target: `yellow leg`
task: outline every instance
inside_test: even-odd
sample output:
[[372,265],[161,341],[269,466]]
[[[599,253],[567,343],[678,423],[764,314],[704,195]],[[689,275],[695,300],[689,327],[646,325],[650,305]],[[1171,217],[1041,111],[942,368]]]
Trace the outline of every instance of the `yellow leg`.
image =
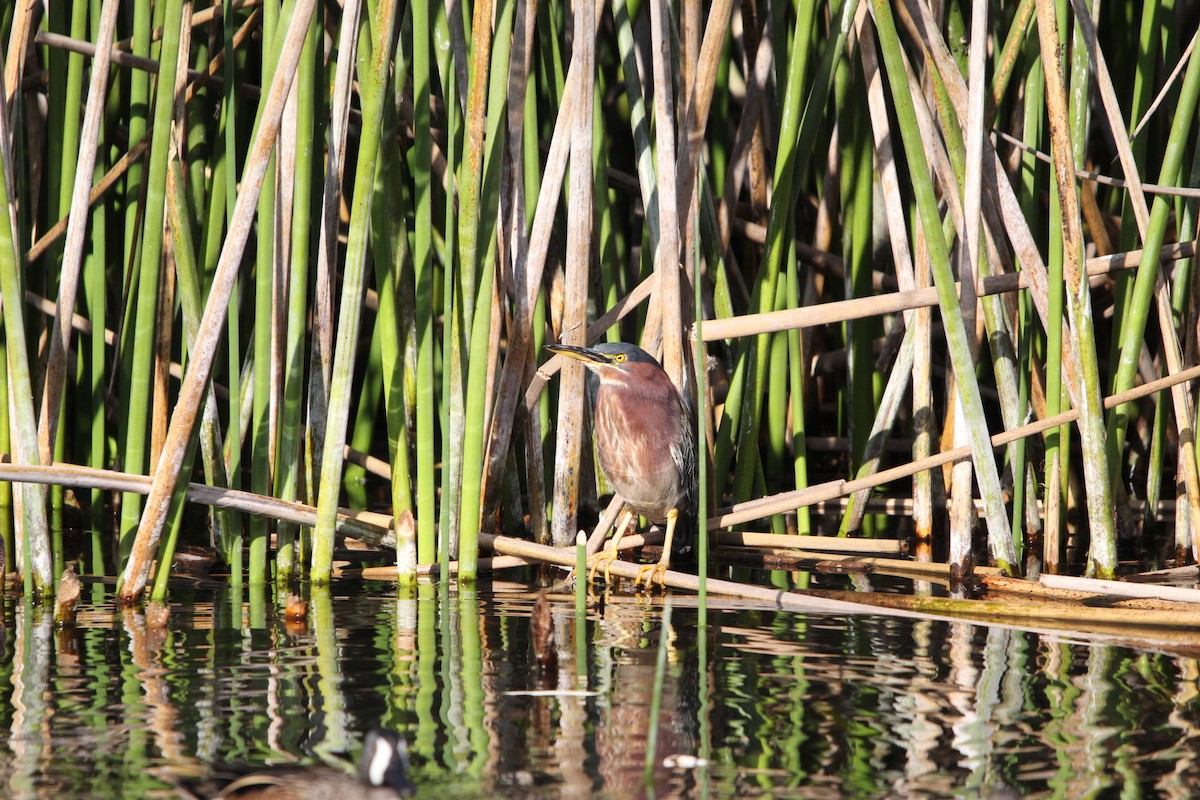
[[662,552],[659,561],[653,565],[643,565],[640,569],[634,583],[640,583],[644,573],[648,572],[645,583],[647,590],[652,589],[653,583],[657,580],[661,587],[665,589],[665,573],[669,567],[672,548],[672,541],[678,517],[678,509],[673,509],[668,512],[666,520],[666,529]]
[[610,577],[609,570],[612,562],[617,559],[619,554],[618,547],[620,541],[634,517],[633,512],[627,508],[624,512],[618,525],[614,537],[605,549],[592,557],[590,565],[591,569],[589,576],[589,581],[594,581],[599,567],[603,564],[605,582],[610,584]]

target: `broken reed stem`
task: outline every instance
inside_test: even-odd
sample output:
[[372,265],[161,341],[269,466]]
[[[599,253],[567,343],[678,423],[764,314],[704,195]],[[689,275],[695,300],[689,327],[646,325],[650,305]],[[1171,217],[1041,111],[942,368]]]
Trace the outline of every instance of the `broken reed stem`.
[[[76,487],[146,495],[150,492],[153,478],[146,476],[70,464],[28,465],[0,462],[0,481]],[[316,525],[316,510],[314,506],[233,489],[224,488],[198,483],[187,483],[186,498],[190,502],[221,508],[225,508],[308,526]],[[336,531],[369,543],[387,546],[393,542],[390,527],[391,515],[340,508]]]
[[[216,86],[225,86],[225,79],[216,75],[224,66],[225,52],[220,50],[203,70],[188,69],[186,101],[190,102],[199,87],[209,84]],[[95,58],[96,46],[91,42],[40,30],[35,37],[35,42],[50,47],[55,47],[91,58]],[[115,44],[110,55],[111,63],[130,69],[158,74],[159,63],[152,59],[130,54],[130,39]],[[232,43],[235,49],[239,49],[252,32],[256,31],[263,15],[262,8],[256,8],[246,19],[235,34]],[[261,95],[262,87],[244,82],[237,85],[237,90],[245,95],[257,98]],[[192,16],[192,27],[211,21],[213,8],[209,8]],[[252,0],[238,4],[237,8],[260,5],[262,0]],[[209,17],[197,22],[199,16]],[[220,5],[214,8],[220,13]]]
[[[501,555],[479,558],[478,568],[481,573],[503,569],[538,565],[547,563],[545,560],[527,555]],[[356,578],[368,580],[397,581],[399,572],[394,565],[375,567],[362,567],[348,566],[335,569],[333,573],[334,577]],[[617,548],[621,551],[628,551],[648,545],[662,545],[664,535],[660,530],[646,534],[629,534],[623,537]],[[427,563],[416,566],[416,575],[437,578],[441,576],[441,565],[437,563]],[[449,561],[445,572],[449,576],[456,575],[459,570],[459,561]],[[577,558],[577,546],[571,546],[560,550],[573,554],[571,558]],[[576,563],[572,562],[572,567],[578,567]],[[557,564],[566,568],[566,564]]]
[[[1027,622],[1076,624],[1080,627],[1098,625],[1127,626],[1134,629],[1157,628],[1194,628],[1200,625],[1200,610],[1189,612],[1169,610],[1086,607],[1070,603],[962,600],[893,594],[823,591],[784,591],[718,579],[708,578],[707,589],[713,593],[769,603],[776,609],[815,613],[890,615],[914,618],[956,621],[967,619],[1006,619]],[[574,564],[573,548],[556,548],[505,537],[481,534],[480,542],[503,554],[516,554],[568,567]],[[697,576],[668,569],[664,575],[664,586],[694,592],[700,587]],[[615,561],[610,566],[611,573],[631,580],[636,578],[640,566],[629,562]]]
[[[113,165],[89,192],[87,202],[90,210],[125,174],[131,165],[142,157],[150,145],[150,137],[144,137]],[[39,258],[66,233],[70,217],[63,217],[33,244],[26,255],[26,260],[30,265]]]
[[1141,583],[1132,583],[1120,580],[1108,580],[1057,575],[1042,574],[1038,580],[1041,585],[1049,589],[1078,591],[1101,595],[1112,595],[1137,598],[1150,598],[1172,602],[1200,604],[1200,590],[1192,588]]
[[[830,302],[788,310],[749,314],[726,319],[706,320],[703,327],[704,340],[708,342],[816,326],[841,323],[862,318],[937,306],[937,293],[933,287],[902,291],[862,298]],[[1090,278],[1140,266],[1144,251],[1135,251],[1087,259],[1087,273]],[[1028,276],[1022,272],[1004,274],[982,279],[978,292],[980,296],[1030,289]],[[1161,260],[1178,260],[1195,256],[1196,249],[1194,241],[1163,246],[1160,252]]]
[[904,553],[906,549],[904,543],[897,539],[879,538],[872,539],[843,537],[722,531],[717,534],[717,543],[724,545],[737,545],[745,547],[788,548],[801,548],[822,552],[845,553]]
[[[738,532],[728,533],[718,534],[718,542],[727,545],[739,545],[738,549],[750,552],[766,549],[778,549],[790,556],[802,560],[841,560],[903,570],[910,562],[900,559],[872,558],[844,558],[847,553],[889,553],[900,554],[906,551],[904,543],[893,539],[850,539],[843,537],[804,536]],[[334,570],[334,577],[352,577],[373,580],[395,581],[399,575],[395,566],[376,567],[344,567]],[[539,564],[545,560],[526,555],[507,555],[480,559],[479,568],[481,572]],[[619,550],[626,551],[649,545],[662,545],[663,533],[657,530],[646,534],[626,534],[619,544]],[[440,564],[418,564],[417,575],[439,577]],[[458,561],[450,561],[447,575],[457,574]],[[573,548],[561,548],[566,552]]]
[[[571,122],[570,157],[570,187],[567,218],[567,244],[564,270],[566,299],[562,317],[562,341],[581,347],[591,343],[586,338],[588,279],[593,222],[593,167],[591,156],[593,141],[593,95],[595,80],[594,6],[586,1],[576,11],[573,61],[578,66],[580,83],[575,99],[576,107]],[[556,427],[553,491],[554,509],[551,530],[552,541],[559,546],[571,545],[577,530],[576,524],[583,436],[585,382],[583,366],[577,364],[563,371]]]

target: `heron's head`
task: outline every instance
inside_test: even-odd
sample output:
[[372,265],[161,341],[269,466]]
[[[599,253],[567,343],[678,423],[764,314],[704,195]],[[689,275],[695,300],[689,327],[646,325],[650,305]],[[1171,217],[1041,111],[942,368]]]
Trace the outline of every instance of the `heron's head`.
[[579,361],[597,376],[602,383],[626,385],[638,380],[665,375],[659,362],[639,347],[627,343],[617,342],[615,343],[602,343],[589,347],[581,347],[557,344],[547,345],[546,349],[572,359]]

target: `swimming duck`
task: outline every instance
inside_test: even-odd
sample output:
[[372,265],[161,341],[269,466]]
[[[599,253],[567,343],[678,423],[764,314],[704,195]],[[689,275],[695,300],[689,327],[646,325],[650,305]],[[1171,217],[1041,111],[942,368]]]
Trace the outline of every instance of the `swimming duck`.
[[328,766],[284,767],[263,770],[241,776],[227,783],[214,794],[200,793],[180,787],[180,796],[189,800],[198,800],[206,796],[214,800],[234,799],[239,800],[392,800],[413,795],[415,788],[408,777],[408,755],[405,740],[393,731],[380,729],[367,734],[359,761],[357,777]]

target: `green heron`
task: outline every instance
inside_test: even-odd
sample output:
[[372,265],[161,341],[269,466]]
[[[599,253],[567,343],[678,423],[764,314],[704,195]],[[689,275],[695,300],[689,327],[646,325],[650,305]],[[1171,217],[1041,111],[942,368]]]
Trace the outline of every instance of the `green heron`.
[[603,343],[590,348],[548,344],[547,349],[583,363],[599,381],[595,396],[593,417],[596,447],[601,469],[626,506],[609,548],[593,558],[592,577],[602,564],[607,583],[611,562],[617,558],[619,543],[636,514],[667,525],[661,558],[657,564],[643,566],[636,578],[639,583],[647,570],[646,585],[649,589],[656,579],[661,585],[670,562],[674,534],[680,514],[694,515],[697,484],[697,459],[690,412],[683,398],[659,363],[641,348],[625,343]]

